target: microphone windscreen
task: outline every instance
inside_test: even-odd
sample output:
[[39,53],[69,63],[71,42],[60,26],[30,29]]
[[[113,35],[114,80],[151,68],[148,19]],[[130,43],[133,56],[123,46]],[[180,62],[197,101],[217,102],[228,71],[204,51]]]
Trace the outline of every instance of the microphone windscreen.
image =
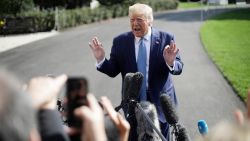
[[178,127],[177,137],[177,141],[190,141],[189,135],[188,134],[186,128],[179,124],[176,126],[178,126],[177,129]]
[[208,132],[208,126],[205,120],[199,120],[198,123],[198,129],[201,135],[206,135]]
[[156,128],[160,131],[160,126],[158,117],[156,109],[154,105],[147,101],[142,101],[139,103],[142,109],[143,110],[139,109],[141,108],[135,107],[135,115],[137,123],[137,127],[138,141],[156,141],[160,140],[160,138],[159,136],[152,126],[149,122],[148,120],[143,113],[145,112],[145,114],[149,117]]
[[174,125],[178,122],[179,118],[178,117],[175,109],[171,101],[170,97],[166,94],[162,93],[160,97],[160,101],[163,112],[167,121],[170,125]]
[[129,97],[130,99],[137,100],[140,93],[141,85],[142,87],[143,79],[144,77],[142,73],[138,72],[134,73],[134,74],[132,78],[131,89],[129,93],[130,94]]
[[134,75],[134,73],[127,73],[125,76],[123,84],[123,89],[122,100],[126,100],[125,101],[129,99],[130,94],[131,96],[130,92],[131,94],[132,79]]
[[123,97],[122,95],[123,100],[127,101],[128,100],[137,100],[138,96],[139,96],[140,90],[143,80],[143,74],[139,72],[135,72],[137,73],[127,73],[125,76],[123,86]]

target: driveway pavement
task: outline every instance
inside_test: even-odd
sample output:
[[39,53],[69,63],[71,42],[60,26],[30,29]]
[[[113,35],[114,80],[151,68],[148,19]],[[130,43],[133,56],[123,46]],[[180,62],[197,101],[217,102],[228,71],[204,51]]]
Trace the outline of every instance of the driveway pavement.
[[[234,120],[233,112],[236,108],[245,111],[245,105],[238,97],[224,78],[214,63],[210,59],[202,45],[200,39],[199,30],[203,22],[206,17],[217,12],[223,12],[220,9],[212,11],[198,10],[187,10],[169,11],[155,14],[154,27],[164,31],[172,32],[175,35],[175,39],[184,63],[184,69],[182,75],[173,77],[179,102],[178,110],[180,121],[187,129],[192,140],[199,135],[197,125],[198,120],[203,119],[207,121],[209,127],[213,126],[218,122],[222,120]],[[116,107],[120,101],[121,77],[119,75],[114,80],[96,71],[94,65],[95,61],[88,47],[88,43],[93,36],[98,36],[105,48],[107,57],[108,57],[113,37],[125,31],[129,31],[129,20],[126,16],[125,18],[116,19],[88,25],[81,26],[64,31],[52,37],[34,42],[0,53],[0,64],[11,70],[19,76],[24,82],[34,76],[51,73],[56,74],[65,73],[69,75],[85,75],[88,79],[90,83],[90,90],[98,97],[102,95],[108,96]],[[6,37],[0,37],[0,44],[3,45],[2,39]],[[15,42],[12,38],[10,42]]]
[[58,32],[53,30],[54,31],[48,32],[41,32],[37,33],[27,34],[14,35],[0,36],[0,52],[8,51],[9,50],[14,48],[19,47],[26,44],[40,40],[50,37],[51,37],[58,34]]

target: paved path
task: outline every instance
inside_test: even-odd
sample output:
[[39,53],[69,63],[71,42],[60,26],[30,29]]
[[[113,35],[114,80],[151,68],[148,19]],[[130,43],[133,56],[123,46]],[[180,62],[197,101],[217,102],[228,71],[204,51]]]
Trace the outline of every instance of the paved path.
[[4,36],[0,36],[0,52],[3,52],[14,48],[19,47],[26,44],[40,40],[54,36],[58,34],[58,32],[53,30],[54,31],[48,32],[41,32],[28,34],[12,35]]
[[[245,110],[245,106],[235,94],[216,67],[207,55],[200,41],[199,30],[202,24],[201,13],[199,10],[191,10],[187,11],[174,11],[155,14],[155,19],[154,26],[164,31],[168,31],[174,34],[178,46],[184,63],[184,69],[182,75],[174,77],[174,80],[179,101],[179,108],[178,112],[180,117],[180,122],[185,125],[192,139],[199,135],[196,122],[200,119],[205,119],[210,127],[222,119],[233,120],[233,111],[237,108]],[[113,79],[96,71],[94,64],[95,60],[90,51],[88,43],[93,36],[98,36],[102,42],[107,52],[106,56],[108,57],[113,37],[125,31],[129,30],[129,18],[118,19],[82,26],[62,32],[58,35],[13,49],[0,54],[0,64],[11,70],[19,76],[24,82],[34,76],[40,75],[65,73],[72,76],[83,75],[87,77],[90,83],[90,90],[98,97],[102,95],[107,95],[112,101],[115,106],[119,104],[120,100],[121,79],[120,76]]]
[[214,124],[223,119],[231,120],[234,119],[233,112],[236,108],[245,109],[243,104],[236,95],[213,63],[208,56],[205,51],[200,40],[199,31],[202,24],[200,17],[201,17],[200,12],[194,11],[190,11],[186,12],[178,12],[164,16],[158,16],[161,17],[157,20],[160,24],[163,22],[167,21],[166,30],[171,30],[175,34],[176,38],[177,46],[181,48],[181,55],[184,62],[184,66],[183,75],[175,77],[175,84],[180,104],[179,111],[180,117],[183,122],[187,126],[192,138],[199,135],[197,127],[197,121],[200,119],[205,119],[211,128]]

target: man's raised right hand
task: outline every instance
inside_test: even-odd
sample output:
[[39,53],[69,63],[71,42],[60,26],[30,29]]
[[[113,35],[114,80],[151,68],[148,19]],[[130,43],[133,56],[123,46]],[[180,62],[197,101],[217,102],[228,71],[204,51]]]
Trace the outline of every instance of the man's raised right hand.
[[98,39],[97,37],[94,37],[90,43],[89,41],[89,45],[93,53],[93,54],[97,61],[97,63],[101,62],[105,57],[105,52],[103,48],[102,44]]

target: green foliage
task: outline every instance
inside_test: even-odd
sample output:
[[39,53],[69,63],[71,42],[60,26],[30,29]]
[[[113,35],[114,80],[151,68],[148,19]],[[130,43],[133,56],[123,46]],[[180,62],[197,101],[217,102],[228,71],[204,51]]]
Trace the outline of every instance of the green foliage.
[[51,9],[57,7],[63,7],[67,9],[71,9],[80,8],[84,6],[89,6],[91,1],[92,0],[34,0],[35,5],[41,9]]
[[125,0],[122,2],[126,4],[115,4],[108,6],[101,6],[97,8],[93,9],[88,8],[90,7],[85,7],[76,9],[68,10],[59,10],[59,14],[58,12],[59,18],[58,22],[59,24],[59,28],[62,29],[70,27],[72,27],[83,24],[87,24],[93,22],[98,22],[102,20],[119,17],[126,16],[128,15],[128,10],[129,4],[133,4],[137,2],[142,2],[151,6],[152,6],[153,10],[156,11],[171,9],[175,9],[179,3],[175,0],[153,0],[155,1],[149,0],[139,0],[133,1]]
[[0,21],[5,21],[5,23],[4,27],[0,28],[0,34],[9,34],[26,33],[33,32],[48,31],[52,30],[55,26],[55,18],[54,11],[44,10],[43,11],[37,10],[32,10],[34,11],[25,12],[18,14],[15,16],[5,16],[5,18],[0,18]]
[[178,0],[137,0],[136,2],[147,4],[151,6],[154,12],[165,10],[172,9],[176,9],[178,5]]
[[[94,22],[98,22],[102,20],[106,20],[112,18],[120,17],[129,15],[128,14],[128,6],[138,2],[144,3],[150,5],[153,9],[154,11],[158,11],[163,10],[172,9],[176,8],[178,4],[176,0],[136,0],[133,1],[129,0],[124,0],[123,3],[125,4],[118,4],[107,6],[101,6],[97,8],[93,9],[88,8],[90,7],[85,7],[74,9],[67,10],[64,8],[58,9],[60,10],[50,9],[45,10],[35,9],[31,10],[27,12],[23,12],[16,15],[21,18],[27,17],[32,20],[32,24],[27,25],[27,29],[31,27],[32,27],[32,31],[36,32],[39,31],[46,31],[50,30],[54,28],[61,29],[77,26],[82,24],[86,24]],[[63,0],[62,1],[68,2],[71,0]],[[40,1],[40,2],[44,2],[47,0],[40,0]],[[26,32],[30,32],[30,30],[26,30]],[[4,0],[2,1],[6,1],[8,0]],[[35,0],[38,2],[39,0]],[[1,18],[0,16],[0,20],[2,20]],[[57,0],[53,1],[56,2]],[[29,0],[24,0],[27,1]],[[10,34],[12,33],[11,31]]]
[[66,4],[66,0],[33,0],[36,7],[39,7],[41,9],[49,9],[53,8],[57,6],[64,7]]
[[117,5],[118,4],[123,5],[129,2],[129,0],[98,0],[100,4],[104,6],[108,6]]
[[0,27],[0,34],[14,34],[12,33],[16,34],[21,33],[33,32],[35,31],[34,26],[34,21],[32,17],[6,17],[4,20],[4,25]]
[[66,0],[66,8],[69,9],[79,8],[85,6],[90,6],[90,4],[91,0]]
[[4,16],[5,15],[17,15],[19,13],[30,10],[34,8],[34,5],[33,0],[1,0],[0,3],[0,15]]
[[44,10],[40,11],[39,9],[36,9],[34,10],[20,14],[17,16],[24,17],[31,17],[33,19],[34,23],[34,28],[36,32],[44,31],[48,31],[54,28],[55,20],[55,18],[54,11],[50,10]]
[[250,54],[249,56],[250,50],[250,39],[249,41],[250,29],[249,27],[250,23],[250,9],[245,9],[241,10],[233,11],[226,13],[222,14],[210,19],[202,26],[201,31],[201,38],[203,42],[208,53],[212,59],[217,65],[222,72],[224,76],[229,82],[232,86],[243,99],[246,100],[247,95],[247,91],[250,86]]
[[21,12],[23,12],[31,10],[34,8],[34,4],[33,0],[20,0],[18,1],[22,1],[21,6],[20,10],[21,9],[20,13]]
[[112,18],[121,17],[129,15],[128,14],[128,5],[122,5],[116,4],[118,5],[114,5],[110,7],[111,11],[110,11],[112,14]]
[[199,2],[180,2],[178,8],[182,9],[186,9],[199,8],[206,7],[207,5],[203,3]]
[[176,8],[178,4],[178,0],[99,0],[100,4],[106,6],[110,7],[111,6],[119,5],[121,7],[127,7],[136,3],[142,3],[150,5],[153,9],[155,11],[171,9],[175,9]]

